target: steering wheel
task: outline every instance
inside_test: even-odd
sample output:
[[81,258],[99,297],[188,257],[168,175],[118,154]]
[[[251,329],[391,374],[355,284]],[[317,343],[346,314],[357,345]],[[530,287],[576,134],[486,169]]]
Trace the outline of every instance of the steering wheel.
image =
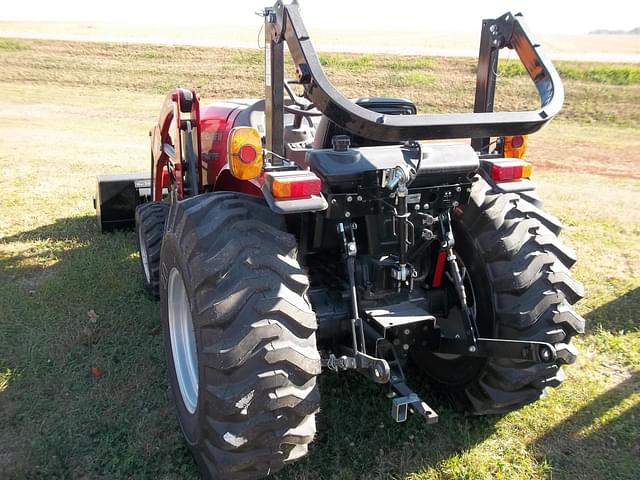
[[292,83],[297,83],[296,81],[288,79],[284,80],[284,88],[288,95],[293,105],[284,105],[284,109],[285,111],[294,115],[294,128],[300,128],[303,119],[306,119],[310,127],[314,127],[311,117],[315,117],[322,116],[322,112],[316,109],[315,105],[306,99],[295,94],[289,85]]

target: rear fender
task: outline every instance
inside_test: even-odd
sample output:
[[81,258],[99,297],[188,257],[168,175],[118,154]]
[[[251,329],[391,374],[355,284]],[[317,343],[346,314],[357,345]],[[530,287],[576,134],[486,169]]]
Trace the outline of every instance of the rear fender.
[[263,183],[262,177],[252,180],[240,180],[233,176],[228,168],[222,170],[218,176],[215,187],[215,191],[231,191],[243,193],[259,197],[263,195],[261,188],[261,184]]

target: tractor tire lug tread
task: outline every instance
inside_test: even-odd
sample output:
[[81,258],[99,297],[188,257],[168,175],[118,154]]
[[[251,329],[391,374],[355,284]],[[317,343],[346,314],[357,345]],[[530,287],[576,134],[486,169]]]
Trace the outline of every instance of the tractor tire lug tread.
[[154,298],[159,298],[159,270],[161,249],[165,223],[169,210],[169,204],[162,202],[149,202],[137,206],[135,212],[136,240],[138,247],[138,253],[142,256],[142,250],[140,247],[140,240],[145,241],[148,268],[150,276],[149,282],[147,280],[142,263],[142,258],[140,256],[141,267],[143,270],[143,283],[147,292]]
[[[179,252],[184,260],[184,272],[199,349],[198,356],[201,398],[195,414],[201,413],[203,421],[199,423],[200,439],[190,447],[209,477],[233,480],[262,478],[305,454],[315,434],[315,419],[320,399],[316,378],[321,369],[315,336],[317,322],[306,295],[310,283],[297,260],[296,238],[286,232],[283,218],[273,213],[261,199],[233,192],[217,192],[198,196],[172,205],[163,249]],[[176,400],[181,401],[177,391]]]
[[[535,193],[494,193],[482,178],[474,183],[470,200],[457,220],[454,230],[466,236],[476,263],[487,280],[496,338],[551,342],[557,350],[557,362],[545,364],[502,358],[488,358],[476,376],[457,386],[437,379],[435,384],[446,391],[461,408],[474,415],[505,413],[537,400],[546,388],[559,386],[564,379],[564,373],[559,366],[575,362],[578,352],[569,342],[574,335],[584,332],[584,319],[576,313],[572,306],[585,294],[582,285],[571,277],[569,269],[576,261],[575,251],[561,243],[557,236],[562,227],[559,220],[541,209],[542,203]],[[422,368],[433,378],[439,378],[424,364]]]

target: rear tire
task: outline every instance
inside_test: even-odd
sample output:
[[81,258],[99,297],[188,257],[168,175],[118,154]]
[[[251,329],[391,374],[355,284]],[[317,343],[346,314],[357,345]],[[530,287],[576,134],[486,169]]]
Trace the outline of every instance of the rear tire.
[[476,319],[481,335],[499,338],[550,342],[555,345],[558,356],[556,363],[543,364],[507,359],[438,356],[424,351],[414,352],[413,358],[423,371],[463,409],[472,414],[488,414],[508,412],[538,399],[546,387],[558,387],[565,377],[560,365],[575,362],[577,351],[570,343],[571,336],[584,332],[584,320],[571,308],[584,294],[582,285],[571,277],[569,269],[576,260],[575,253],[557,239],[562,226],[557,219],[541,210],[541,201],[535,196],[513,193],[505,194],[493,192],[486,182],[480,179],[474,185],[470,201],[456,216],[453,226],[457,252],[468,272],[475,302]]
[[159,268],[161,248],[165,222],[169,209],[169,204],[161,202],[149,202],[140,205],[136,208],[135,215],[136,235],[141,267],[143,272],[143,277],[144,287],[152,297],[158,298],[159,294]]
[[[269,209],[261,199],[235,193],[218,192],[200,195],[173,204],[168,217],[161,258],[161,315],[165,337],[169,378],[181,428],[203,474],[208,478],[228,480],[262,478],[304,455],[315,434],[315,414],[319,407],[319,392],[315,378],[320,372],[320,359],[315,340],[316,318],[307,299],[308,280],[297,261],[297,245],[294,237],[284,231],[284,219]],[[186,302],[195,342],[195,360],[184,365],[180,352],[189,352],[189,346],[181,350],[175,348],[175,319],[168,301],[171,281],[178,274],[183,282],[187,298]],[[180,372],[191,372],[191,364],[196,364],[196,390],[181,387]]]

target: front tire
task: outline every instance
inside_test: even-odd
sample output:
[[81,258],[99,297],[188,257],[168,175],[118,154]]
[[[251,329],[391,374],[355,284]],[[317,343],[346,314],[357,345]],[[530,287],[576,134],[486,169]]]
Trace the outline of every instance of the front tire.
[[[283,218],[271,212],[261,199],[235,193],[217,192],[198,196],[173,204],[168,217],[161,258],[161,312],[168,363],[168,372],[180,424],[187,441],[206,478],[229,480],[264,477],[305,454],[315,434],[315,414],[319,407],[319,393],[315,378],[320,372],[320,359],[315,340],[316,319],[307,299],[308,279],[298,264],[296,239],[285,231]],[[182,316],[171,302],[180,302],[181,294],[170,293],[181,280],[184,286],[186,313]],[[193,331],[194,357],[189,357],[189,331]]]
[[575,253],[557,239],[562,226],[557,219],[541,210],[541,203],[536,196],[494,192],[484,180],[478,179],[474,185],[469,204],[457,212],[453,224],[457,252],[469,275],[478,327],[482,336],[518,340],[543,341],[554,344],[558,354],[556,363],[543,364],[507,359],[439,356],[425,351],[416,352],[412,355],[420,368],[463,409],[472,414],[488,414],[508,412],[538,399],[546,387],[557,387],[565,379],[560,365],[574,363],[578,351],[569,343],[572,336],[584,332],[584,320],[571,308],[584,294],[582,285],[571,277],[569,269],[576,260]]
[[136,235],[141,267],[143,272],[143,278],[144,286],[148,293],[154,298],[158,298],[159,294],[159,270],[160,256],[165,222],[169,209],[169,204],[162,202],[150,202],[139,205],[136,209],[135,216]]

